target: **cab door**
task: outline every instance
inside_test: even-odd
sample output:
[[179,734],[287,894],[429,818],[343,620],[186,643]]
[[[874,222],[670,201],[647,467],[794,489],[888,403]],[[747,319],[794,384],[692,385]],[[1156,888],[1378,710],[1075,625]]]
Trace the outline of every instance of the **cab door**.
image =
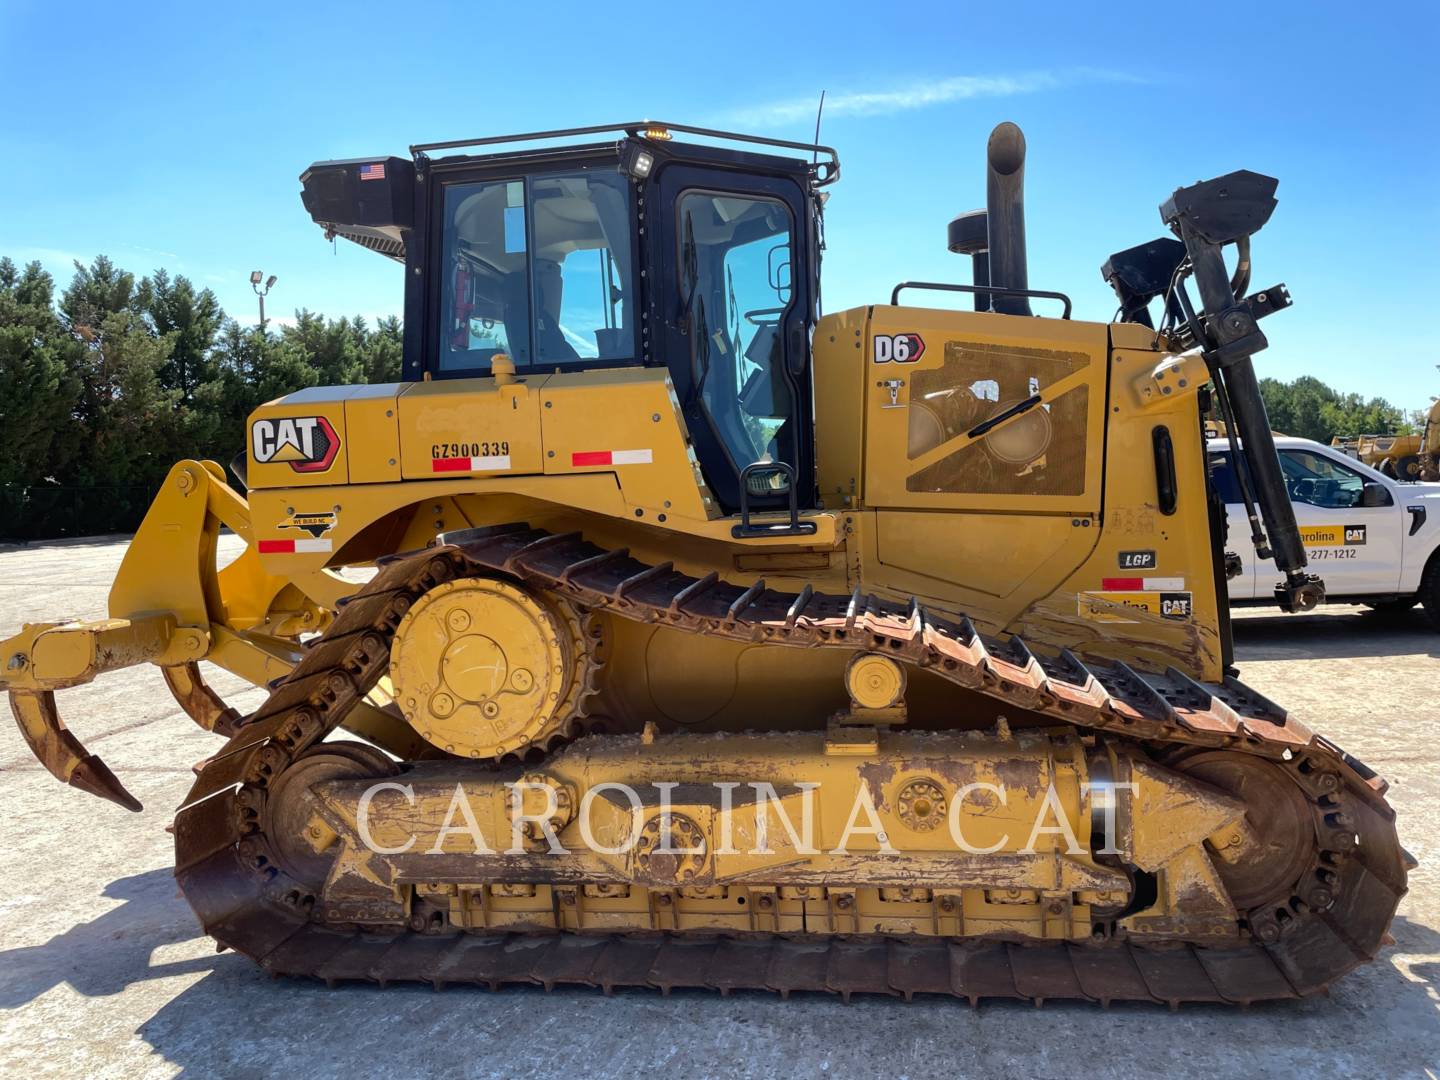
[[[740,476],[745,467],[760,462],[781,462],[793,468],[800,506],[814,503],[813,396],[810,389],[809,332],[813,319],[811,236],[805,195],[797,181],[783,176],[750,175],[686,164],[667,164],[659,170],[659,209],[665,227],[651,230],[660,249],[652,257],[664,280],[651,291],[663,331],[664,355],[707,482],[727,514],[741,506]],[[753,510],[787,505],[789,493],[770,484],[747,492]]]
[[[1309,571],[1322,577],[1329,595],[1340,596],[1388,594],[1398,591],[1402,553],[1401,546],[1403,508],[1397,505],[1389,486],[1380,476],[1319,447],[1280,446],[1279,457],[1309,565]],[[1256,587],[1267,594],[1283,578],[1269,559],[1259,569]],[[1364,506],[1366,499],[1384,504]]]
[[1036,599],[1052,592],[1095,548],[1101,526],[1109,336],[1104,325],[983,313],[875,306],[863,345],[866,374],[864,499],[874,509],[879,584],[953,603],[991,623],[1006,626]]

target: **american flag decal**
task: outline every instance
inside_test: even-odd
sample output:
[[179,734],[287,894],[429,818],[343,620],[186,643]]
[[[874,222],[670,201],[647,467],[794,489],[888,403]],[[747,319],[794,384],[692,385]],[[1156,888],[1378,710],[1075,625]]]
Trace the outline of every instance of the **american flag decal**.
[[385,167],[384,163],[363,164],[359,171],[359,176],[362,181],[373,180],[381,180],[385,179]]

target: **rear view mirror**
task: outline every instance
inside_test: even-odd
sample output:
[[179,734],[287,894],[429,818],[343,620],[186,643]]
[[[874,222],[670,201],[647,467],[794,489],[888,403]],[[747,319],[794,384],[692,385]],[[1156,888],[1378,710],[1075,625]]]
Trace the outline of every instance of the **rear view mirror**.
[[1389,491],[1384,485],[1377,482],[1366,482],[1363,487],[1360,505],[1365,508],[1378,507],[1384,507],[1393,505],[1393,499]]

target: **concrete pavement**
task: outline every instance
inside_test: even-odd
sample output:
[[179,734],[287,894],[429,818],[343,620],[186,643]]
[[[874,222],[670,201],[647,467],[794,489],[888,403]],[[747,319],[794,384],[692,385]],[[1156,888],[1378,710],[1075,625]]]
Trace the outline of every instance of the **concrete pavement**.
[[[1393,621],[1335,606],[1305,617],[1241,613],[1235,630],[1243,678],[1390,778],[1403,843],[1422,860],[1392,931],[1397,941],[1376,963],[1338,983],[1329,998],[1241,1010],[1064,1004],[1040,1009],[1000,1001],[972,1010],[954,1001],[839,1000],[630,992],[608,999],[596,991],[373,989],[271,981],[243,957],[215,953],[174,888],[166,823],[192,780],[191,765],[218,745],[178,712],[153,668],[132,669],[62,694],[62,713],[147,806],[135,815],[55,783],[33,760],[15,732],[0,740],[0,1074],[107,1077],[192,1075],[346,1077],[424,1073],[511,1076],[739,1075],[933,1077],[959,1075],[1086,1077],[1134,1075],[1435,1076],[1440,1068],[1440,638],[1417,613]],[[23,621],[104,615],[105,594],[125,545],[113,541],[0,551],[0,638],[15,632]],[[222,673],[211,673],[219,690],[243,709],[260,696]]]

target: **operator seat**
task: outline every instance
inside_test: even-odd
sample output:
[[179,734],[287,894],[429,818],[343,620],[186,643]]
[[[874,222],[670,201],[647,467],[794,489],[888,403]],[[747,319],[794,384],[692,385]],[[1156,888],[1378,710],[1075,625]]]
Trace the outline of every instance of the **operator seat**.
[[533,264],[538,302],[535,321],[537,335],[536,350],[537,362],[542,364],[571,362],[579,359],[579,354],[560,329],[559,316],[563,291],[563,275],[560,263],[552,260],[537,258]]

